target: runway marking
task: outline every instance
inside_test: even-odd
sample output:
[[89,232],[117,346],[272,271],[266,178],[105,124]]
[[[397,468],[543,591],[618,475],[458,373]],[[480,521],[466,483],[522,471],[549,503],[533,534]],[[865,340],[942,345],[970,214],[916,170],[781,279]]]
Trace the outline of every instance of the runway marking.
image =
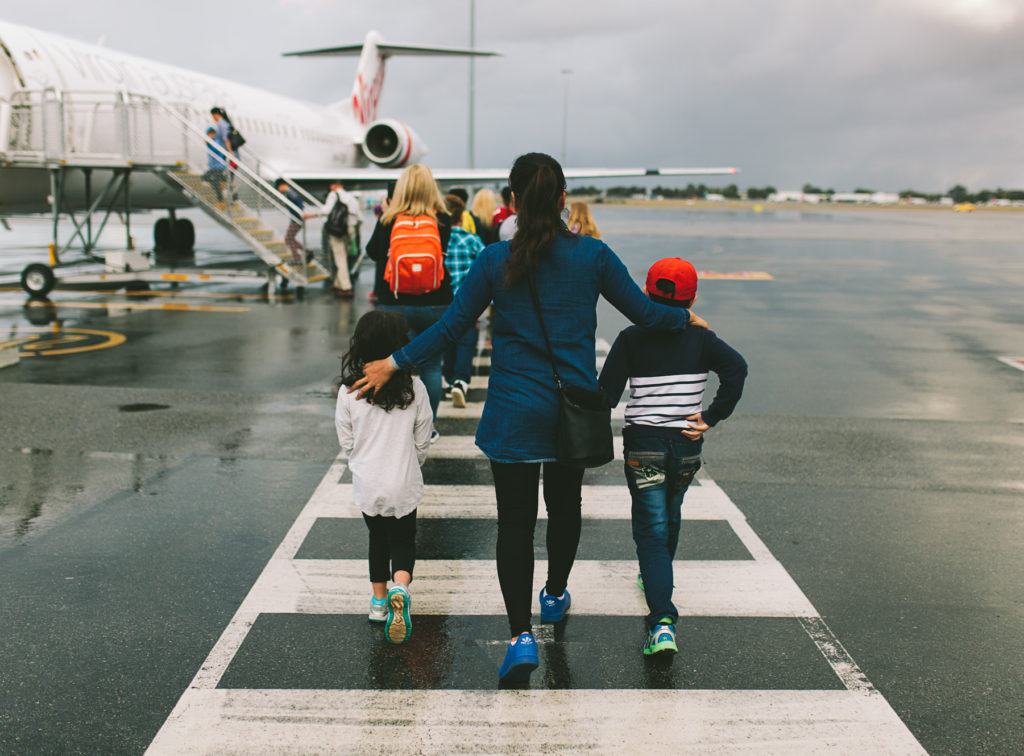
[[[328,470],[149,747],[147,754],[236,752],[243,743],[246,753],[378,752],[385,742],[389,753],[505,752],[527,741],[534,752],[618,753],[667,747],[681,753],[838,753],[925,754],[916,739],[855,663],[784,568],[770,552],[726,493],[703,473],[684,499],[683,518],[727,520],[753,559],[724,561],[677,560],[675,566],[676,598],[689,615],[724,617],[795,617],[844,686],[844,690],[564,690],[484,691],[452,690],[256,690],[216,688],[258,617],[264,613],[365,614],[368,591],[365,559],[295,559],[316,520],[327,517],[361,518],[352,500],[351,484],[341,482],[347,466],[339,457]],[[417,613],[425,615],[504,615],[494,562],[486,560],[418,560],[415,596]],[[640,616],[648,610],[635,584],[636,560],[577,560],[573,572],[575,615]],[[418,514],[426,518],[494,518],[494,493],[490,486],[426,485]],[[630,496],[624,486],[584,486],[584,517],[629,520]],[[469,436],[444,436],[432,449],[451,458],[478,458]],[[543,582],[547,564],[537,561],[535,593]],[[553,633],[541,626],[537,636],[547,645],[556,644]],[[495,667],[500,657],[500,642],[495,645]]]
[[[494,519],[496,506],[493,486],[426,485],[418,511],[418,518]],[[742,518],[742,514],[721,490],[709,480],[702,485],[691,485],[684,499],[682,517],[686,520],[708,520]],[[586,486],[582,488],[583,514],[585,518],[597,520],[628,519],[630,515],[631,498],[625,486]],[[311,513],[317,518],[346,518],[361,519],[361,512],[353,501],[352,488],[348,484],[334,487],[321,487],[310,500],[308,505]],[[546,509],[540,506],[539,519],[546,519]]]
[[[674,600],[690,616],[729,617],[807,617],[817,613],[778,561],[761,559],[752,561],[675,561]],[[273,559],[241,606],[249,617],[264,613],[332,614],[362,614],[366,611],[368,587],[366,559]],[[415,587],[415,608],[420,615],[504,615],[504,605],[493,560],[417,560]],[[577,560],[572,568],[572,584],[581,588],[573,591],[573,615],[625,616],[642,617],[649,611],[635,582],[638,569],[636,560]],[[537,594],[545,583],[547,561],[536,560],[533,594]]]
[[53,301],[30,300],[26,301],[20,301],[0,299],[0,306],[27,307],[44,307],[86,309],[98,309],[131,311],[136,310],[211,312],[236,313],[249,312],[251,308],[243,306],[213,305],[192,305],[185,303],[166,302],[162,303],[128,302],[116,302],[110,301],[100,302],[59,300]]
[[1015,368],[1024,371],[1024,357],[999,357],[998,360],[1003,363]]
[[706,690],[532,690],[518,691],[408,690],[224,690],[198,690],[176,714],[173,726],[164,725],[147,752],[151,754],[212,753],[386,753],[395,754],[508,753],[520,748],[535,753],[627,754],[651,752],[660,747],[682,754],[749,754],[787,756],[794,754],[925,754],[882,696],[844,690],[822,691]]
[[761,281],[774,280],[774,276],[766,272],[757,271],[724,272],[702,271],[697,271],[698,278],[708,280],[756,280]]
[[[0,348],[18,345],[20,356],[60,356],[115,347],[125,342],[127,337],[118,333],[99,330],[61,327],[57,329],[39,330],[25,337],[17,338],[0,343]],[[64,346],[70,344],[79,344],[79,346]],[[88,342],[82,346],[80,342]]]

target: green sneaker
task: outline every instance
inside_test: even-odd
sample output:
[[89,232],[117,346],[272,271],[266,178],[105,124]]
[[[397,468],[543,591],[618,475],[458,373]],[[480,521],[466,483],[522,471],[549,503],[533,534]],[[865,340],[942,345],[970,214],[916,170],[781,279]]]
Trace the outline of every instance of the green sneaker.
[[641,591],[645,591],[645,589],[642,574],[638,573],[636,581],[638,586]]
[[674,654],[678,652],[674,625],[670,617],[663,617],[660,623],[650,631],[643,648],[643,652],[645,656],[667,653]]

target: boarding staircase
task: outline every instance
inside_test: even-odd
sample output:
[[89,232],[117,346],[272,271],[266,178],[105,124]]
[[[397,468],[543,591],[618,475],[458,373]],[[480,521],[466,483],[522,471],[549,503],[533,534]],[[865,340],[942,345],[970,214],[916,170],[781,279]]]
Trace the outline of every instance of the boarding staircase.
[[[151,96],[125,92],[64,92],[54,89],[16,91],[9,101],[0,101],[0,161],[11,167],[45,167],[54,172],[78,168],[151,173],[243,242],[266,266],[269,279],[276,277],[300,287],[329,278],[328,271],[314,255],[303,255],[295,260],[284,239],[292,219],[301,225],[296,237],[303,249],[313,252],[308,240],[320,241],[319,224],[302,218],[302,213],[320,213],[323,206],[305,190],[284,177],[291,187],[303,197],[306,207],[301,211],[270,183],[278,176],[245,145],[238,161],[205,137],[208,113],[187,103],[173,103]],[[203,179],[212,152],[223,166],[223,201],[218,201],[213,185]]]

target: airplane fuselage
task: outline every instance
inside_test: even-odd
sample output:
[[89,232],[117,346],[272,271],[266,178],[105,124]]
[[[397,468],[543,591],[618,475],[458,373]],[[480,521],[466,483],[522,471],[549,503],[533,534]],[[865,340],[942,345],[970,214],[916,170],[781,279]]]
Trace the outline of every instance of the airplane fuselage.
[[[260,155],[268,163],[263,172],[301,170],[328,170],[371,165],[359,147],[365,127],[352,119],[350,103],[325,106],[294,99],[272,92],[17,25],[0,21],[0,121],[9,120],[9,104],[19,91],[53,90],[63,93],[129,93],[154,97],[169,103],[191,103],[205,122],[194,124],[199,127],[212,122],[207,113],[212,106],[224,107],[247,141],[241,151]],[[47,168],[3,166],[5,143],[0,142],[0,214],[48,211],[49,178]],[[132,204],[134,208],[164,208],[185,206],[183,199],[155,177],[133,177]],[[80,206],[83,198],[81,177],[70,177],[68,188],[70,203]],[[94,177],[97,184],[104,179],[102,170]]]

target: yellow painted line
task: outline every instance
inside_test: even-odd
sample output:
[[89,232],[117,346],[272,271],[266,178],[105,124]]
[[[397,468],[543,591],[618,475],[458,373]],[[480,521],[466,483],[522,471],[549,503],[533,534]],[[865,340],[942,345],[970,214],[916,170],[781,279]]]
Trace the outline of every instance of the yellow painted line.
[[698,271],[698,276],[700,279],[715,280],[774,280],[773,276],[767,272],[757,271],[724,272],[704,271]]
[[[216,292],[195,292],[155,290],[129,291],[119,291],[115,293],[108,291],[78,289],[75,293],[82,295],[142,297],[164,297],[198,299],[196,298],[230,300],[249,299],[268,300],[268,294]],[[23,289],[19,287],[0,288],[0,293],[23,293]],[[290,299],[290,294],[272,296],[275,300]],[[213,276],[199,276],[199,280],[207,280]],[[55,293],[59,294],[62,290],[58,289]]]
[[161,274],[161,280],[170,281],[189,281],[189,276],[185,274]]
[[30,300],[26,302],[9,301],[0,299],[0,305],[7,306],[52,307],[79,309],[100,309],[133,311],[138,310],[171,311],[211,312],[236,313],[249,312],[251,308],[244,306],[205,305],[194,305],[186,303],[168,302],[154,303],[132,302],[93,302],[71,301],[46,301]]
[[[122,334],[106,331],[75,328],[40,331],[35,335],[16,341],[21,344],[20,351],[21,356],[59,356],[98,350],[118,346],[126,341],[126,337]],[[70,344],[80,344],[84,341],[92,341],[92,343],[76,346],[64,346]]]

